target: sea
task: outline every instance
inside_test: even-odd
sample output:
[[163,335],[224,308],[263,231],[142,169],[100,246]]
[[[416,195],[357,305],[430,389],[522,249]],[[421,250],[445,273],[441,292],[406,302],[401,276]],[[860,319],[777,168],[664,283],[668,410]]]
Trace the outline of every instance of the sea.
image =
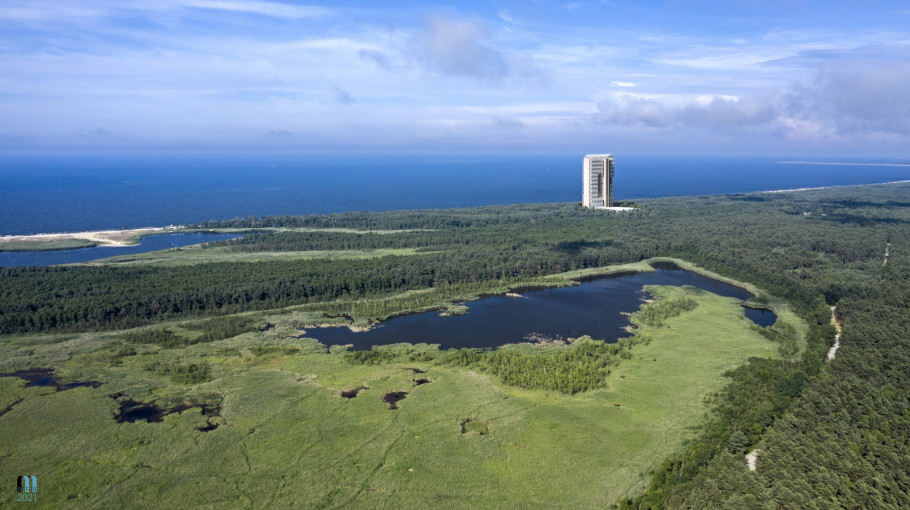
[[[208,153],[134,153],[102,154],[0,155],[0,236],[193,224],[208,220],[255,216],[319,214],[364,210],[371,211],[464,207],[500,204],[581,201],[581,154],[514,155],[314,154]],[[910,159],[694,156],[615,155],[615,199],[624,200],[670,196],[726,194],[771,190],[878,183],[910,179]]]

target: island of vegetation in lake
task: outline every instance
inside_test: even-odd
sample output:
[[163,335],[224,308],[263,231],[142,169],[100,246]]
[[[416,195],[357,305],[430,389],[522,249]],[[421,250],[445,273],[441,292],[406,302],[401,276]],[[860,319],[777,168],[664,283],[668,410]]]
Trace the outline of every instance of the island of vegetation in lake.
[[[252,232],[239,239],[72,265],[0,268],[0,478],[36,474],[41,480],[40,505],[73,507],[244,506],[356,507],[685,508],[910,507],[908,351],[910,284],[908,183],[808,191],[642,200],[632,212],[583,210],[578,204],[534,204],[461,209],[258,218],[207,222],[195,228]],[[690,287],[656,286],[630,319],[630,333],[614,343],[587,336],[513,344],[495,349],[442,349],[429,338],[425,343],[382,345],[366,351],[317,342],[319,326],[343,324],[362,329],[399,315],[432,310],[471,314],[471,299],[530,288],[577,285],[579,279],[650,269],[662,261],[746,288],[753,296],[745,301]],[[742,304],[774,311],[778,320],[767,328],[746,319]],[[838,331],[839,350],[829,358]]]

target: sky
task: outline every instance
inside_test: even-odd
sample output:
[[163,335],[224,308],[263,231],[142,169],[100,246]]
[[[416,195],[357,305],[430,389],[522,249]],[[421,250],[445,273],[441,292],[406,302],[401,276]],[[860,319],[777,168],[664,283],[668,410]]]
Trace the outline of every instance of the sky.
[[192,0],[4,0],[0,5],[0,151],[79,149],[268,150],[393,152],[790,154],[910,157],[910,3],[884,0],[870,2],[797,0],[691,1],[554,1],[538,0],[437,3],[431,2]]

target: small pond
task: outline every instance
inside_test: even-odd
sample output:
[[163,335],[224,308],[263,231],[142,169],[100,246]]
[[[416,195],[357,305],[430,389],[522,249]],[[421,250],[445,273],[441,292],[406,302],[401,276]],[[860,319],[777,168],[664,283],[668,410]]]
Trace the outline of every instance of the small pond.
[[0,252],[0,267],[31,266],[42,266],[84,262],[109,257],[149,252],[210,242],[241,238],[242,234],[228,233],[194,232],[196,233],[178,233],[153,235],[142,238],[138,244],[124,247],[100,246],[67,250],[31,252]]
[[522,297],[492,296],[465,303],[470,311],[464,316],[441,317],[439,311],[402,316],[386,321],[367,331],[355,333],[345,326],[309,329],[306,334],[326,345],[352,344],[355,350],[369,349],[374,345],[384,345],[402,342],[440,344],[443,349],[472,347],[491,348],[510,343],[533,341],[538,338],[575,338],[585,335],[611,342],[629,335],[623,330],[630,323],[624,314],[636,311],[647,296],[642,289],[646,285],[694,286],[719,295],[745,300],[752,296],[744,289],[683,270],[671,264],[655,264],[656,272],[628,274],[593,279],[573,287],[554,288],[521,292]]
[[220,402],[196,403],[181,403],[167,407],[160,406],[156,404],[137,401],[120,394],[110,395],[117,400],[120,407],[114,418],[118,423],[133,423],[139,421],[144,421],[150,423],[162,422],[166,415],[182,412],[197,407],[201,409],[202,413],[207,419],[207,424],[196,428],[200,431],[207,432],[216,429],[220,424],[216,421],[212,422],[212,418],[219,417],[221,411]]
[[778,317],[770,310],[747,307],[744,307],[746,317],[748,318],[758,325],[764,327],[769,327],[774,325]]
[[86,387],[97,388],[101,386],[101,382],[92,380],[88,381],[79,381],[67,383],[61,383],[59,379],[54,374],[54,369],[50,368],[35,368],[6,373],[0,373],[0,377],[17,377],[29,381],[24,385],[27,387],[39,386],[48,387],[53,387],[58,391],[63,391],[69,389],[80,387]]

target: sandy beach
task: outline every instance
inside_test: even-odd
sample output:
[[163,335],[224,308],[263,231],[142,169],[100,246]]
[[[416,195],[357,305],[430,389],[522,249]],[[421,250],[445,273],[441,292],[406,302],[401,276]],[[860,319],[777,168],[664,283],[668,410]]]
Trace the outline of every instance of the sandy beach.
[[908,183],[910,180],[900,180],[898,181],[891,181],[879,183],[844,185],[830,186],[816,187],[798,188],[790,189],[770,190],[759,192],[762,193],[780,193],[804,191],[817,190],[846,187],[867,186],[871,186],[883,184],[889,184]]
[[17,249],[25,249],[29,244],[42,245],[71,241],[85,241],[100,246],[116,247],[133,245],[143,236],[173,230],[175,228],[148,228],[121,230],[112,230],[66,233],[39,234],[14,236],[0,236],[0,248],[15,245]]

